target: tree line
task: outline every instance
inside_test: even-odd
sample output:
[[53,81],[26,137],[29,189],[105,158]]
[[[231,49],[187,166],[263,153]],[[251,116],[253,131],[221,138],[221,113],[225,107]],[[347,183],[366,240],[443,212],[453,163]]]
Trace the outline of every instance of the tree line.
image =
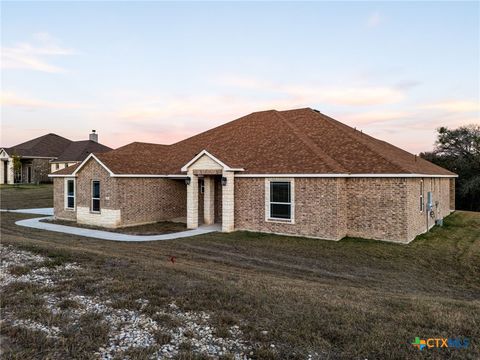
[[434,150],[430,152],[420,153],[421,157],[453,172],[459,175],[456,181],[456,209],[474,211],[480,211],[480,125],[468,125],[454,129],[450,129],[446,127],[440,127],[437,131],[437,137]]

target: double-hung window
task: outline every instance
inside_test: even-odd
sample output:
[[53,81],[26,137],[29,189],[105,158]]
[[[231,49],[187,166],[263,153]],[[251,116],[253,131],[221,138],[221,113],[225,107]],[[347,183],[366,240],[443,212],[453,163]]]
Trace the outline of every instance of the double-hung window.
[[75,180],[73,179],[66,179],[66,208],[69,209],[74,209],[75,207]]
[[96,180],[92,180],[92,196],[91,211],[94,212],[100,212],[100,181]]
[[270,192],[269,197],[269,214],[268,218],[272,220],[292,220],[292,183],[289,181],[270,181],[269,188]]

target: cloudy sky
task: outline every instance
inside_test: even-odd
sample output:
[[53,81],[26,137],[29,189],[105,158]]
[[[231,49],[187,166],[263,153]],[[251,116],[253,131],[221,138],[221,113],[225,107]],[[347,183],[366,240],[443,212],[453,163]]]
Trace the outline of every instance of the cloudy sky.
[[85,139],[92,128],[97,130],[103,143],[114,148],[133,141],[171,143],[257,110],[313,107],[349,125],[415,153],[433,148],[436,127],[480,123],[479,102],[480,26],[478,2],[368,3],[198,3],[124,2],[2,2],[1,25],[1,145],[8,146],[51,132],[76,140]]

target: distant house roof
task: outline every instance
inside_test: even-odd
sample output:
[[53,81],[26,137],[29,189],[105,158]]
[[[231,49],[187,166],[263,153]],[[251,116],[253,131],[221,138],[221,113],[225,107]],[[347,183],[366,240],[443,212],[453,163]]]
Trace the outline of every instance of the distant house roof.
[[104,145],[91,140],[85,140],[81,141],[74,141],[66,148],[64,152],[59,155],[53,162],[78,161],[82,161],[91,153],[99,153],[106,152],[112,150],[112,149]]
[[[456,175],[451,172],[390,144],[367,135],[309,108],[281,111],[272,110],[253,113],[171,145],[160,145],[135,142],[107,153],[95,154],[98,159],[115,174],[146,175],[159,175],[180,174],[182,167],[204,149],[230,167],[244,169],[243,174],[394,174]],[[77,168],[69,167],[55,174],[71,174]]]
[[55,134],[50,133],[8,148],[4,148],[10,156],[14,154],[24,157],[39,157],[56,158],[73,142],[70,140]]
[[47,134],[9,148],[3,148],[11,156],[15,154],[24,157],[51,158],[55,161],[67,162],[68,161],[82,161],[91,153],[95,152],[99,153],[112,150],[111,148],[96,142],[89,140],[77,141],[73,141],[52,133]]

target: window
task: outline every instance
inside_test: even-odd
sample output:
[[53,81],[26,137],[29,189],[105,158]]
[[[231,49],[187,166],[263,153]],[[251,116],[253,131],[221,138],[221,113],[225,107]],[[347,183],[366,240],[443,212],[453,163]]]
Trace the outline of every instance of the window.
[[420,194],[419,198],[420,204],[420,211],[423,212],[424,208],[424,194],[423,196],[424,190],[424,185],[423,180],[424,179],[420,180]]
[[67,179],[66,182],[66,208],[69,209],[74,209],[75,207],[75,183],[73,179]]
[[270,201],[269,208],[270,214],[269,218],[271,219],[292,220],[292,212],[291,189],[291,182],[283,181],[270,181]]
[[91,208],[92,212],[100,212],[100,181],[98,181],[94,180],[93,182],[92,180],[92,201]]
[[64,166],[65,168],[69,166],[68,163],[65,163]]
[[57,163],[55,165],[57,171],[59,169],[60,165],[61,164]]
[[203,194],[205,190],[205,184],[204,179],[199,179],[199,183],[200,193]]

